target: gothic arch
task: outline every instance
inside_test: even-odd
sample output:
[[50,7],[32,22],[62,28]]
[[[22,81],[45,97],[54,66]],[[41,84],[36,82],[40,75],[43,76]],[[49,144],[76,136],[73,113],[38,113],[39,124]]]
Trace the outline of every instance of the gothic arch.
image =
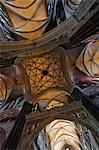
[[15,65],[19,68],[23,78],[25,85],[25,90],[24,97],[25,101],[29,101],[31,96],[30,93],[31,92],[30,85],[29,78],[27,74],[25,69],[20,62],[15,62]]
[[[31,50],[32,52],[33,53],[38,51],[38,48],[41,52],[42,51],[41,47],[45,48],[46,51],[47,47],[49,47],[49,49],[53,49],[52,48],[57,46],[61,44],[68,43],[68,41],[69,41],[67,37],[71,38],[73,34],[76,33],[77,30],[81,28],[80,27],[94,14],[94,9],[90,11],[92,12],[89,17],[89,11],[92,6],[95,2],[96,1],[90,0],[92,1],[88,0],[86,1],[82,1],[80,5],[78,10],[75,12],[74,16],[72,16],[67,20],[66,20],[63,22],[58,26],[44,34],[40,37],[34,40],[30,41],[28,40],[24,41],[16,41],[18,42],[13,41],[9,43],[10,42],[6,42],[0,43],[1,45],[2,57],[7,56],[11,56],[11,53],[14,56],[18,56],[22,55],[22,54],[26,56],[27,54],[31,54]],[[87,17],[83,17],[87,12]],[[96,12],[97,10],[98,5],[96,8]],[[9,50],[11,50],[10,52],[9,54]],[[83,24],[82,22],[83,19]]]
[[24,138],[21,144],[22,144],[21,147],[19,146],[21,149],[28,149],[31,144],[31,143],[37,136],[42,129],[47,125],[53,121],[57,119],[62,119],[72,121],[76,123],[78,123],[82,125],[82,126],[86,126],[89,130],[90,128],[90,130],[94,136],[98,144],[99,144],[99,140],[98,142],[99,138],[99,136],[97,132],[93,126],[87,121],[86,120],[77,118],[77,119],[74,117],[69,116],[71,115],[59,114],[57,115],[59,116],[53,116],[51,117],[46,119],[39,124],[40,125],[36,127],[34,131],[32,129],[32,131],[28,136],[27,134],[27,139],[25,139],[25,135],[23,135],[23,139]]

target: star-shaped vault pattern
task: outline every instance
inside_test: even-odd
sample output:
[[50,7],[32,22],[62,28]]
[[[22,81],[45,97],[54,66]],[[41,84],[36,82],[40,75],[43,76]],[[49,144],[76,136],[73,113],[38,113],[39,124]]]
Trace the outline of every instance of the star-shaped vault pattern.
[[50,88],[63,88],[65,83],[65,81],[63,75],[60,59],[60,56],[58,52],[53,52],[55,53],[51,53],[40,56],[34,57],[29,57],[23,60],[22,64],[26,70],[27,74],[28,74],[31,87],[31,91],[34,95],[37,94],[42,91]]

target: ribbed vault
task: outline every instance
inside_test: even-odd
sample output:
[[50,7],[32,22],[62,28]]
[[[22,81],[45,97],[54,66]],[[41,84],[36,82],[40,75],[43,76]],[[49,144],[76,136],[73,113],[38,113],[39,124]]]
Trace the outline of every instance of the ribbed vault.
[[31,57],[27,58],[22,61],[22,64],[26,70],[27,73],[29,77],[31,86],[31,90],[34,95],[40,92],[49,88],[58,87],[64,87],[64,80],[63,73],[61,69],[60,58],[60,56],[58,52],[54,52],[56,53],[51,53],[44,55],[36,57]]
[[[67,71],[66,72],[66,68],[65,63],[66,65],[65,58],[65,54],[66,56],[65,49],[58,47],[57,48],[47,52],[46,51],[40,54],[28,56],[23,58],[21,58],[17,61],[16,62],[17,66],[18,64],[21,70],[23,69],[26,72],[28,80],[28,85],[26,85],[26,88],[31,90],[31,101],[34,103],[39,103],[39,106],[44,109],[46,108],[48,109],[55,106],[62,105],[62,103],[68,103],[68,99],[69,93],[65,91],[68,91],[69,87],[71,87],[71,84],[69,75]],[[21,66],[20,64],[21,62]]]
[[5,8],[11,20],[12,24],[12,26],[8,24],[5,24],[5,25],[10,31],[15,33],[21,36],[26,39],[30,39],[31,40],[36,38],[40,36],[45,30],[48,23],[48,19],[47,10],[45,2],[45,0],[29,0],[25,2],[24,0],[18,1],[19,0],[11,1],[6,1],[0,0],[0,1]]
[[79,56],[75,64],[76,64],[76,67],[78,67],[80,71],[84,72],[85,74],[92,77],[97,77],[98,79],[99,75],[99,40],[95,41],[94,40],[88,44],[83,50]]
[[77,133],[78,135],[77,130],[75,124],[73,122],[66,120],[54,120],[54,121],[47,125],[46,128],[46,133],[48,134],[50,146],[51,146],[51,150],[62,150],[63,147],[67,145],[71,145],[70,149],[72,147],[73,149],[80,150],[79,146],[80,144],[80,142]]
[[[0,120],[3,125],[6,132],[6,136],[8,135],[9,129],[12,129],[8,137],[5,141],[4,145],[8,150],[11,145],[16,147],[19,144],[20,149],[30,149],[38,135],[43,129],[45,130],[49,140],[50,148],[53,150],[69,150],[69,148],[73,150],[80,150],[82,146],[79,139],[79,135],[77,129],[77,125],[86,126],[95,136],[98,144],[98,123],[87,111],[81,102],[76,105],[76,100],[83,99],[90,101],[81,91],[74,87],[75,83],[74,78],[75,69],[81,78],[83,74],[91,79],[90,77],[95,78],[93,77],[99,78],[99,40],[94,40],[85,45],[85,43],[81,42],[82,35],[86,36],[84,32],[86,25],[82,31],[81,26],[87,22],[92,24],[96,31],[98,26],[88,19],[97,12],[99,7],[97,0],[90,0],[86,1],[78,0],[29,0],[26,1],[22,0],[0,0],[0,12],[1,16],[0,29],[1,33],[0,40],[9,40],[6,42],[1,42],[1,48],[0,79],[0,104],[4,104],[1,110],[0,115],[1,119]],[[69,56],[68,50],[61,47],[55,47],[59,45],[66,47],[71,47],[76,40],[77,38],[76,45],[79,40],[83,46],[85,46],[83,50],[79,49],[79,55],[76,50],[76,56],[72,55],[75,54],[71,52],[73,61]],[[21,100],[28,102],[22,102],[21,108],[16,109],[12,102],[18,99],[18,98],[22,98]],[[0,125],[0,142],[6,138]],[[74,33],[80,29],[81,30],[81,34],[72,40]],[[63,44],[68,42],[69,44],[64,46]],[[11,106],[7,107],[11,101]],[[89,34],[90,27],[87,31]],[[8,41],[12,39],[12,43]],[[20,139],[21,133],[23,133],[21,138]],[[93,108],[95,107],[89,103]],[[75,103],[72,103],[73,99]],[[16,118],[18,115],[18,121]],[[78,93],[74,92],[77,90]],[[71,42],[69,43],[69,38]],[[13,127],[14,120],[15,122]],[[4,109],[8,108],[8,110]]]

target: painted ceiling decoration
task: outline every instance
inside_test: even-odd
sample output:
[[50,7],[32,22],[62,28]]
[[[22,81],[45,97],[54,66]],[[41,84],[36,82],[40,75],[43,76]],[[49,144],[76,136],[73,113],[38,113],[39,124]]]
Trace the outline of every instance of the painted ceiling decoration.
[[97,41],[93,41],[88,44],[87,45],[83,50],[76,61],[76,67],[80,68],[78,69],[80,70],[89,76],[94,77],[95,77],[99,78],[99,40],[95,40]]
[[56,53],[51,53],[40,56],[34,57],[33,58],[31,57],[28,58],[28,57],[22,61],[22,64],[26,70],[27,74],[28,74],[31,86],[31,90],[34,95],[38,93],[51,87],[64,87],[64,79],[63,74],[61,70],[60,57],[58,52],[54,52]]

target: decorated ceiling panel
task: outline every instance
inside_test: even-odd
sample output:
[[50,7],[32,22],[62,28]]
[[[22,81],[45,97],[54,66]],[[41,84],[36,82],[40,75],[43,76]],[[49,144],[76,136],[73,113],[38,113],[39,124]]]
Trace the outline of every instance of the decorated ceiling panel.
[[[65,61],[65,57],[63,58],[65,55],[65,50],[61,47],[57,47],[57,48],[47,52],[45,51],[42,53],[40,53],[22,58],[21,58],[15,62],[20,68],[23,72],[24,69],[26,76],[24,76],[27,81],[27,85],[26,83],[25,86],[28,92],[27,91],[27,95],[30,95],[28,99],[28,101],[30,101],[34,104],[38,103],[39,105],[40,110],[46,109],[50,109],[54,107],[62,106],[64,104],[68,104],[68,98],[70,95],[67,91],[68,91],[68,87],[72,84],[68,82],[69,78],[68,74],[66,75]],[[64,66],[63,68],[63,64],[64,62]],[[29,90],[30,88],[30,92]]]
[[52,53],[54,52],[46,54],[45,54],[41,56],[35,57],[28,57],[21,62],[24,67],[25,68],[27,73],[29,77],[29,79],[31,86],[31,90],[34,95],[35,95],[45,90],[52,88],[63,88],[64,90],[65,82],[65,81],[63,73],[61,66],[60,57],[59,52],[56,52]]

